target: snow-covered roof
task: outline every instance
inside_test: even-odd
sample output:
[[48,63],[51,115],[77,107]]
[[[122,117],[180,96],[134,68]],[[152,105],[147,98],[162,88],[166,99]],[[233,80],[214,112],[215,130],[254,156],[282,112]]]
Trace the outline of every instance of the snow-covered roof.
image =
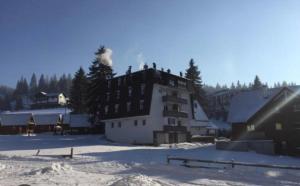
[[232,123],[241,123],[248,122],[246,121],[257,112],[267,103],[278,93],[283,89],[281,88],[275,88],[271,89],[260,89],[241,92],[233,97],[230,105],[228,117],[227,122]]
[[194,106],[194,119],[200,121],[208,121],[208,118],[206,114],[201,106],[197,100],[195,100],[194,103],[193,108]]
[[70,113],[71,111],[71,109],[61,108],[51,108],[49,109],[39,109],[29,110],[13,111],[14,112],[8,111],[2,113],[5,114],[22,114],[27,113],[35,115],[40,114],[61,114]]
[[72,113],[70,116],[70,127],[91,127],[91,123],[89,121],[89,116],[85,114],[78,114],[74,115]]
[[36,125],[56,125],[59,120],[59,118],[62,116],[59,114],[35,114],[37,115],[33,115],[34,121]]
[[28,113],[23,113],[21,114],[2,114],[0,115],[1,121],[1,126],[24,126],[28,125],[28,122],[32,116],[32,114]]

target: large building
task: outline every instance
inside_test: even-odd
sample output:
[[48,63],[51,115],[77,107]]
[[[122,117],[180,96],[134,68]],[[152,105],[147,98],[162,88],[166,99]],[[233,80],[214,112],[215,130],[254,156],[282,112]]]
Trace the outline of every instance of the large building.
[[210,124],[198,101],[193,97],[193,89],[189,80],[182,77],[171,74],[170,71],[166,72],[151,68],[117,77],[107,80],[105,89],[106,93],[101,96],[100,114],[102,120],[105,124],[105,133],[107,138],[112,141],[121,142],[141,144],[154,144],[182,142],[186,141],[190,138],[191,134],[199,134],[207,129]]
[[[228,122],[232,124],[232,140],[237,141],[245,142],[247,141],[256,146],[260,144],[264,143],[268,140],[270,141],[269,150],[279,154],[285,153],[292,154],[300,154],[300,101],[299,90],[297,87],[285,88],[278,88],[270,89],[264,88],[241,92],[233,98],[229,109]],[[265,152],[266,146],[256,148]]]

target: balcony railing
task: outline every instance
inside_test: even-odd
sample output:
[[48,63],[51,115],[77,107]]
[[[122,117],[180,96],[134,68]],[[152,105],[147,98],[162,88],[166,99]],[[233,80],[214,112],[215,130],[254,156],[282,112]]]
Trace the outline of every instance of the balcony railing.
[[174,131],[187,132],[187,128],[184,126],[174,126],[164,125],[163,128],[164,131],[170,132]]
[[187,99],[181,98],[174,96],[168,95],[166,95],[162,97],[163,102],[173,102],[182,104],[186,104],[188,103]]
[[173,110],[164,110],[163,112],[163,116],[166,117],[175,117],[188,118],[188,114],[185,112]]

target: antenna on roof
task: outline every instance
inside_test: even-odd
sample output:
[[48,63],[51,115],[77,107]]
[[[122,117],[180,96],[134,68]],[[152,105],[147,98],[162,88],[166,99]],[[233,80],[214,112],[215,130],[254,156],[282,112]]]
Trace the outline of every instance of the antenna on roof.
[[129,66],[127,71],[126,74],[131,74],[131,70],[132,66]]
[[145,66],[144,64],[143,68],[145,70],[149,69],[148,68],[148,66],[145,62]]
[[157,63],[153,62],[153,69],[157,70],[156,69],[156,64]]

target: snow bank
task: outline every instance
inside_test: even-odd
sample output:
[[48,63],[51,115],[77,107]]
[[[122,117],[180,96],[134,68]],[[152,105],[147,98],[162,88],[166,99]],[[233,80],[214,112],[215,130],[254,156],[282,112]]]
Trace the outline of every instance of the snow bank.
[[129,176],[121,179],[121,180],[114,182],[116,183],[111,184],[111,186],[169,186],[171,185],[167,184],[154,180],[151,178],[147,176],[143,175],[136,175],[134,176]]
[[33,175],[50,174],[61,174],[61,173],[73,171],[72,167],[69,165],[62,163],[52,163],[52,165],[48,167],[47,167],[37,170],[29,172],[28,175]]
[[0,163],[0,171],[6,168],[6,166],[5,165]]

